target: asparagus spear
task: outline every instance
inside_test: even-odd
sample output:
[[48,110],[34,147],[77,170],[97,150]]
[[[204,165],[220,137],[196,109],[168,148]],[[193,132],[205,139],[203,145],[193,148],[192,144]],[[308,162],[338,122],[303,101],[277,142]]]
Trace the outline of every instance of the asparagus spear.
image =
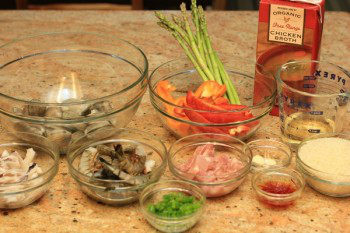
[[187,12],[185,3],[180,4],[181,13],[181,17],[174,15],[172,16],[172,20],[167,19],[161,12],[155,12],[156,17],[160,20],[157,24],[169,31],[178,42],[187,56],[193,64],[197,71],[204,81],[210,80],[214,80],[220,84],[223,84],[227,87],[226,96],[232,104],[241,104],[235,88],[221,61],[214,50],[208,33],[206,20],[202,6],[197,6],[196,0],[192,0],[191,4],[192,26],[196,29],[192,31],[191,26]]

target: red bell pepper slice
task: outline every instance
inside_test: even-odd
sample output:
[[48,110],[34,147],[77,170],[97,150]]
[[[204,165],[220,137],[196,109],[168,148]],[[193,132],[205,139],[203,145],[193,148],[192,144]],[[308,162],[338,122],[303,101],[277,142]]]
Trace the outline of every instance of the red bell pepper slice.
[[215,99],[224,95],[226,91],[226,87],[225,85],[221,85],[215,81],[211,80],[210,80],[202,83],[195,92],[194,95],[199,98],[207,98],[209,97]]
[[[209,121],[200,114],[194,110],[184,109],[184,111],[186,115],[191,121],[199,123],[211,124],[213,123]],[[225,134],[226,132],[217,127],[211,127],[197,126],[193,126],[197,128],[202,132],[213,133]]]
[[[215,123],[227,123],[247,120],[253,117],[252,116],[248,111],[231,112],[227,112],[227,109],[224,108],[219,105],[216,105],[203,100],[203,99],[198,98],[190,91],[189,91],[186,98],[186,101],[189,107],[197,110],[212,111],[214,112],[210,113],[212,112],[198,112],[196,113],[200,114],[210,122]],[[243,108],[239,106],[237,109]]]
[[[180,96],[182,97],[177,97],[179,98],[175,99],[174,104],[178,106],[185,106],[186,102],[186,96]],[[176,108],[175,106],[174,111],[174,113],[178,115],[179,116],[185,117],[186,116],[182,108]]]
[[247,108],[248,107],[244,105],[232,104],[218,104],[217,106],[221,107],[223,109],[231,111],[240,110]]
[[224,97],[217,97],[217,98],[213,100],[214,104],[219,105],[230,105],[228,99]]
[[159,96],[169,102],[174,103],[175,100],[171,94],[171,92],[176,90],[176,89],[173,85],[172,86],[168,80],[163,80],[158,83],[156,87],[156,91]]

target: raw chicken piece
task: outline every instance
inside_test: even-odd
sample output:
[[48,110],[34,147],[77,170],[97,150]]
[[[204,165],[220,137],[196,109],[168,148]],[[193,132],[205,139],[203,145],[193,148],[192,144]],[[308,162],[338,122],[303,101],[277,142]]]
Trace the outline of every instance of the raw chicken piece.
[[[230,158],[228,154],[224,153],[215,153],[215,149],[213,144],[208,143],[202,146],[197,147],[192,157],[179,168],[184,173],[183,175],[188,178],[195,181],[210,183],[214,183],[226,181],[232,179],[235,175],[234,173],[242,169],[244,166],[242,162],[235,158]],[[215,197],[224,195],[228,193],[237,188],[241,181],[238,181],[228,185],[212,186],[201,186],[202,190],[203,190],[207,197]]]

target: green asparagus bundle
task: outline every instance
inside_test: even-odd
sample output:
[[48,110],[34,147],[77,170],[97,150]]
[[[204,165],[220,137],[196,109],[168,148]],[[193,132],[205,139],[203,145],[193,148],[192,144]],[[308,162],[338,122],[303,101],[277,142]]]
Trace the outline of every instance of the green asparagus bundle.
[[193,64],[197,71],[204,81],[213,80],[222,85],[225,85],[227,90],[226,95],[231,104],[240,104],[240,101],[237,92],[216,52],[213,48],[208,33],[206,20],[202,6],[197,6],[196,0],[192,0],[191,6],[192,20],[195,30],[195,32],[192,31],[185,3],[180,4],[181,16],[172,15],[172,21],[159,12],[155,12],[156,17],[159,19],[158,25],[171,32],[173,36],[178,42],[185,52],[187,56]]

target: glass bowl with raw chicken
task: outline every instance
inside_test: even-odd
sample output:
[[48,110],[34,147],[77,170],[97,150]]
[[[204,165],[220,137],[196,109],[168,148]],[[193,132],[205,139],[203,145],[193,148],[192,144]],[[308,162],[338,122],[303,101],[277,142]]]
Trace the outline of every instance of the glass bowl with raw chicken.
[[233,191],[243,182],[251,167],[252,153],[248,146],[240,140],[231,136],[224,134],[202,133],[204,134],[194,134],[180,139],[171,145],[169,152],[169,157],[168,162],[170,170],[175,177],[189,182],[200,187],[207,197],[217,197],[225,195]]
[[144,187],[159,180],[165,169],[167,161],[166,154],[167,153],[165,145],[158,139],[151,134],[138,130],[137,129],[102,129],[97,139],[95,135],[87,134],[69,145],[69,150],[67,155],[68,167],[71,175],[84,193],[96,200],[111,205],[121,205],[130,203],[136,201]]
[[16,132],[16,134],[8,133],[0,133],[0,209],[12,209],[24,207],[39,199],[48,189],[58,170],[58,158],[59,160],[58,149],[47,139],[39,135],[21,132]]

